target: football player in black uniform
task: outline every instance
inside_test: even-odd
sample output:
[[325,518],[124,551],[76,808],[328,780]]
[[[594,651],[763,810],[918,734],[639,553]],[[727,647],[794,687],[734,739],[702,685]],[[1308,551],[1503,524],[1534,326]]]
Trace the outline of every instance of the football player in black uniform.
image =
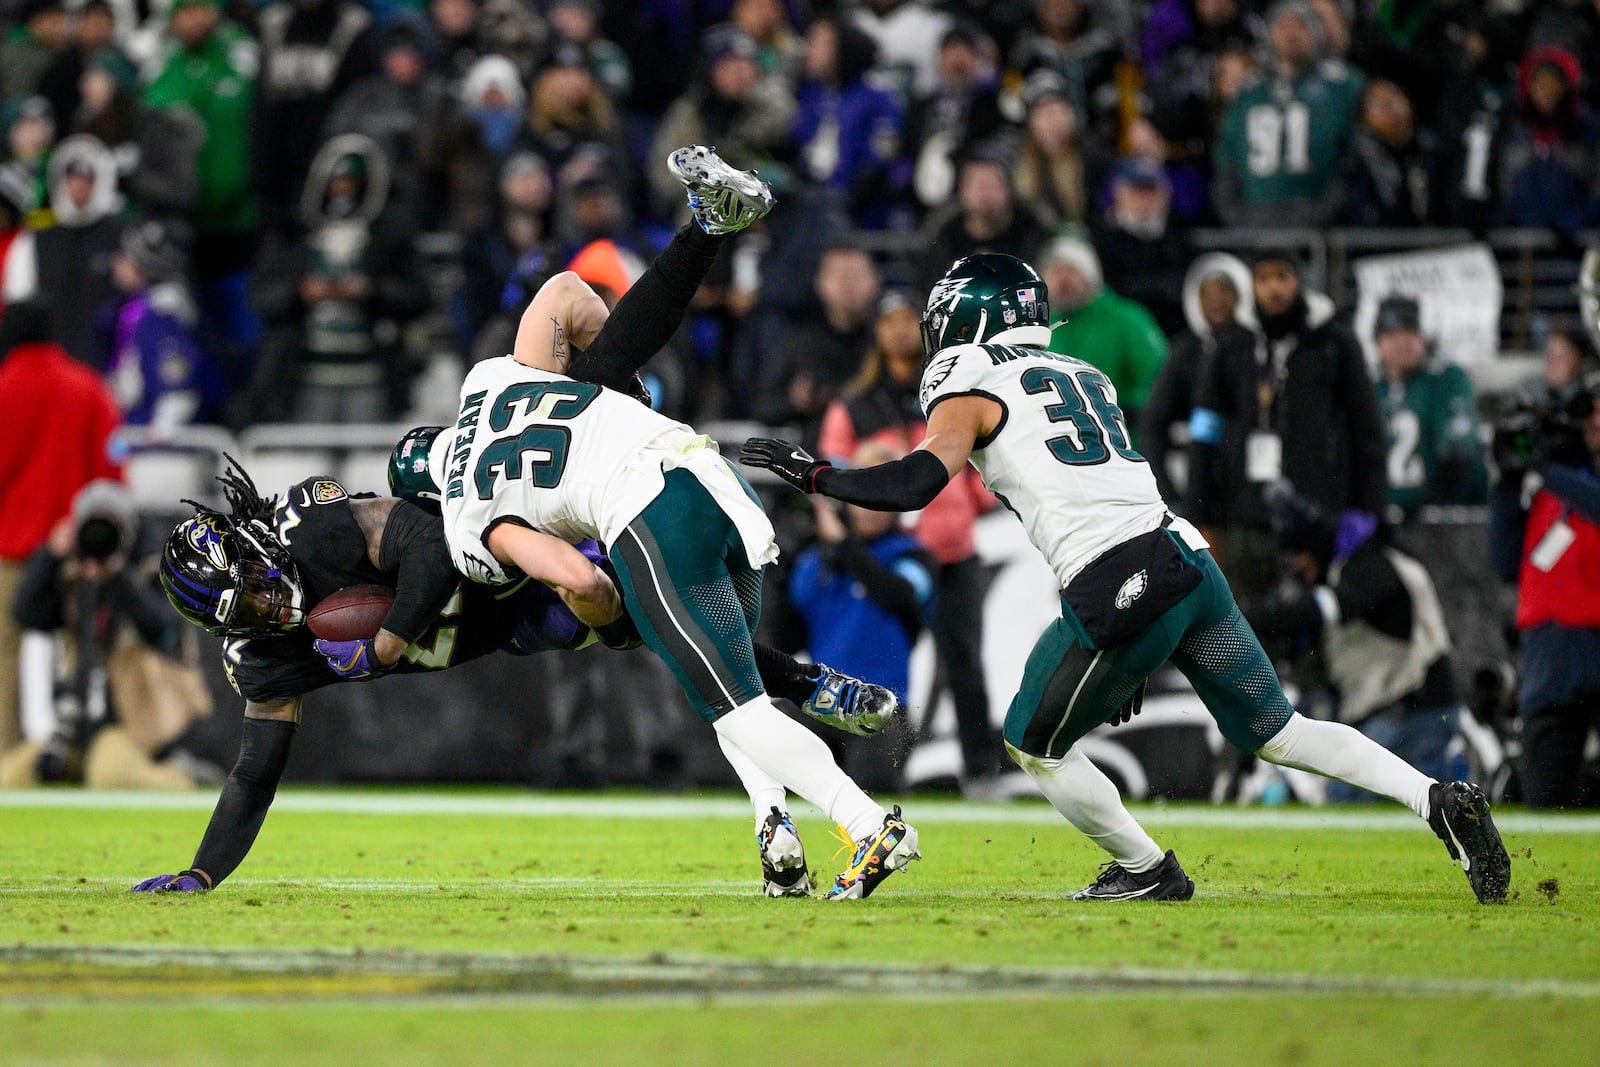
[[[504,590],[460,580],[450,560],[441,522],[416,485],[396,477],[423,458],[437,428],[423,428],[400,441],[391,464],[391,482],[403,499],[351,494],[332,478],[312,477],[294,486],[283,500],[264,499],[238,465],[222,478],[227,514],[196,504],[197,514],[174,529],[163,556],[161,579],[173,606],[189,621],[225,638],[225,664],[230,680],[247,702],[240,751],[191,866],[180,874],[155,876],[132,887],[138,891],[198,891],[212,888],[233,872],[251,847],[276,792],[305,694],[328,684],[389,673],[444,669],[496,650],[525,655],[539,650],[579,648],[597,639],[620,649],[639,643],[604,568],[608,563],[593,542],[570,548],[570,569]],[[686,226],[619,304],[588,348],[573,357],[587,379],[629,390],[645,360],[665,344],[722,243],[716,224],[707,226],[694,199],[698,224]],[[767,692],[793,700],[807,714],[851,732],[874,733],[892,716],[896,702],[889,691],[757,645],[758,666]],[[308,609],[340,588],[377,583],[397,590],[378,636],[363,642],[318,642],[303,625]],[[792,821],[776,808],[757,827],[767,895],[785,896],[809,893],[809,878]]]

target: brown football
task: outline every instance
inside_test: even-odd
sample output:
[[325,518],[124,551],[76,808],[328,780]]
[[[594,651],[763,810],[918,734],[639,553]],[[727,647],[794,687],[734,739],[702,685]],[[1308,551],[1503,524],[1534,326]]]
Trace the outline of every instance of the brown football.
[[395,599],[395,589],[373,583],[344,587],[329,595],[313,607],[307,618],[307,626],[319,639],[338,641],[363,640],[375,637]]

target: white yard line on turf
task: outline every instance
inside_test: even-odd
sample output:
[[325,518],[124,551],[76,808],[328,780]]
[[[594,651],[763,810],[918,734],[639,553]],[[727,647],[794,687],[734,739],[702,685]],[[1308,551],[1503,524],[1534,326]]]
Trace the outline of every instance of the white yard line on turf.
[[[288,789],[279,791],[273,810],[312,813],[379,815],[598,817],[662,819],[751,818],[749,802],[734,797],[627,797],[514,794],[461,795],[421,790],[409,793],[370,793],[338,790]],[[1187,805],[1136,805],[1139,821],[1158,826],[1209,826],[1232,828],[1343,830],[1410,830],[1418,826],[1415,815],[1393,808],[1367,811]],[[210,811],[217,798],[208,792],[164,793],[47,789],[0,790],[0,809],[108,809]],[[942,800],[919,801],[914,795],[904,804],[913,823],[1056,824],[1062,820],[1052,809],[1033,803],[1003,804],[965,803]],[[1600,833],[1600,815],[1518,811],[1495,814],[1499,828],[1515,832]],[[800,818],[821,818],[820,811],[795,797],[792,811]]]

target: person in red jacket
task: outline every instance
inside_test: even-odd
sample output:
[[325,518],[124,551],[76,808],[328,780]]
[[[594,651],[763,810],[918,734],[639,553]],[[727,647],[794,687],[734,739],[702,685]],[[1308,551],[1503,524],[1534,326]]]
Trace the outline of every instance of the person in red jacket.
[[21,631],[11,610],[26,558],[46,540],[53,526],[70,512],[74,497],[83,486],[98,478],[121,479],[120,467],[110,455],[109,438],[121,419],[116,403],[108,388],[94,371],[71,357],[56,340],[48,309],[34,300],[8,304],[0,318],[0,396],[5,399],[6,417],[0,421],[0,754],[21,740],[17,665]]
[[1492,494],[1491,556],[1498,575],[1517,584],[1516,625],[1520,633],[1519,711],[1522,722],[1522,798],[1533,807],[1596,806],[1600,801],[1582,774],[1588,733],[1600,728],[1600,376],[1590,374],[1545,408],[1528,453],[1518,453],[1505,433],[1496,434],[1496,459],[1501,479]]
[[[975,549],[975,521],[997,504],[970,466],[916,516],[909,530],[939,565],[932,630],[942,671],[953,700],[968,792],[982,795],[991,790],[1003,764],[999,733],[991,723],[982,656],[984,574]],[[820,456],[846,464],[865,440],[884,444],[902,455],[921,444],[928,426],[917,395],[924,362],[918,311],[904,291],[890,290],[880,300],[874,344],[856,377],[824,412],[818,447]]]

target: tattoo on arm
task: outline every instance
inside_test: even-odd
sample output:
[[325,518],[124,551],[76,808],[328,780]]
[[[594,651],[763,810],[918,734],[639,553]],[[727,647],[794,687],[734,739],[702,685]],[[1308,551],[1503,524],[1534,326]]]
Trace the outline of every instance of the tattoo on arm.
[[398,501],[394,498],[381,498],[369,500],[351,501],[351,511],[365,539],[368,557],[374,566],[381,568],[380,553],[384,532],[389,516]]
[[552,316],[553,332],[552,356],[558,366],[565,370],[569,363],[571,354],[563,324],[558,318]]

